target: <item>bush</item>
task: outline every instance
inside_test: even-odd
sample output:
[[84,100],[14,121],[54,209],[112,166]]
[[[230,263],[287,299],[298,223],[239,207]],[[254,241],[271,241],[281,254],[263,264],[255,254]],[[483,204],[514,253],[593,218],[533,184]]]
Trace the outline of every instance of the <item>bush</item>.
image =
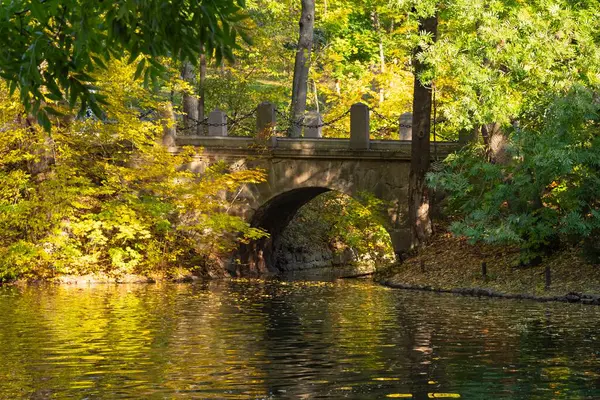
[[455,217],[450,229],[454,234],[467,237],[472,243],[481,242],[496,244],[519,244],[522,249],[522,262],[528,262],[556,248],[558,242],[580,243],[583,239],[590,241],[600,228],[600,131],[597,98],[593,90],[577,86],[562,96],[555,96],[547,107],[533,114],[535,118],[524,118],[521,122],[522,129],[507,129],[509,144],[506,149],[510,157],[507,163],[494,163],[489,161],[483,145],[475,144],[447,158],[445,171],[429,174],[429,182],[433,187],[447,191],[449,195],[449,213]]
[[356,199],[338,192],[330,191],[319,196],[302,207],[293,219],[284,232],[284,236],[288,236],[288,241],[305,248],[309,248],[321,245],[327,246],[335,254],[341,254],[349,249],[353,249],[358,254],[358,261],[372,262],[376,265],[382,265],[392,262],[394,253],[389,235],[384,227],[385,223],[383,216],[384,203],[372,194],[365,192],[359,193]]
[[100,272],[113,275],[132,273],[147,274],[154,273],[169,274],[171,270],[184,266],[192,270],[205,268],[240,241],[260,237],[265,233],[250,227],[243,219],[226,214],[227,203],[223,193],[236,191],[242,184],[263,181],[264,173],[256,170],[229,171],[225,165],[215,164],[202,174],[182,169],[197,153],[191,147],[176,155],[170,154],[157,140],[162,134],[164,121],[139,119],[140,107],[159,110],[164,104],[144,90],[140,81],[133,79],[135,66],[115,61],[106,74],[98,78],[98,82],[108,94],[105,121],[75,117],[68,108],[54,105],[65,114],[56,118],[51,136],[27,118],[16,97],[10,95],[5,85],[0,82],[0,124],[3,134],[0,149],[0,281],[24,277],[48,278],[59,274]]

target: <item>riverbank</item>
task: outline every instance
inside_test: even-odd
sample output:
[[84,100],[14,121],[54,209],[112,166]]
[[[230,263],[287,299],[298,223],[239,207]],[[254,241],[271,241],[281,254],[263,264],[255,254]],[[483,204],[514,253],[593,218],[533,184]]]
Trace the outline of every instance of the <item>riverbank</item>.
[[[416,254],[399,264],[392,265],[376,275],[375,280],[384,285],[396,288],[445,292],[468,295],[526,299],[545,301],[579,302],[589,304],[600,304],[600,266],[587,263],[581,258],[579,249],[573,248],[562,249],[544,259],[540,265],[529,267],[518,267],[519,251],[515,248],[468,244],[466,240],[452,237],[449,233],[440,233]],[[551,285],[546,289],[546,267],[550,269]],[[485,263],[486,275],[483,276],[482,263]]]
[[[103,273],[98,273],[79,275],[59,275],[49,278],[38,278],[20,279],[4,282],[0,282],[0,286],[5,285],[19,285],[54,284],[76,286],[91,286],[101,284],[143,284],[166,283],[189,283],[202,281],[248,278],[248,276],[235,277],[227,273],[205,275],[199,276],[185,269],[181,268],[171,271],[168,275],[155,273],[151,275],[129,274],[110,275]],[[295,281],[334,281],[340,279],[349,279],[373,276],[376,267],[369,265],[354,264],[320,267],[316,267],[299,270],[285,271],[279,274],[268,274],[253,277],[260,279],[277,279]]]
[[5,285],[11,285],[24,286],[42,284],[53,284],[79,286],[87,286],[101,284],[150,284],[166,282],[173,283],[185,283],[211,279],[211,277],[203,277],[195,275],[188,271],[182,270],[170,275],[162,274],[145,275],[137,274],[127,274],[111,275],[103,273],[93,273],[81,275],[59,275],[49,278],[23,278],[4,282],[0,282],[0,286]]

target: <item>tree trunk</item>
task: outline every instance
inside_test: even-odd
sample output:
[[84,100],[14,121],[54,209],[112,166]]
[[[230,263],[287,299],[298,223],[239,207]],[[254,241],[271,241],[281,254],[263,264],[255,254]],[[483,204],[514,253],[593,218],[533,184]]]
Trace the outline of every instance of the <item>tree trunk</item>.
[[319,102],[317,85],[316,81],[313,80],[313,90],[314,100],[317,114],[318,113],[320,113],[320,107]]
[[[295,61],[292,92],[291,111],[291,115],[294,122],[302,122],[306,108],[307,92],[307,86],[310,58],[313,42],[313,35],[315,8],[315,0],[302,0],[302,9],[299,27],[299,39]],[[289,130],[289,137],[299,137],[301,132],[301,127],[296,124],[292,123]]]
[[176,146],[176,127],[175,114],[173,110],[172,102],[166,102],[163,106],[159,111],[163,126],[163,134],[161,140],[162,145],[168,147],[172,147]]
[[[55,146],[53,138],[45,131],[43,133],[43,143],[38,143],[39,147],[34,145],[33,152],[36,157],[29,161],[27,161],[28,172],[34,176],[45,176],[50,170],[52,165],[56,163],[55,151],[54,150]],[[35,129],[35,117],[31,116],[27,116],[25,119],[25,126],[29,134],[34,137],[38,135]]]
[[[381,38],[379,44],[380,66],[380,73],[383,74],[385,73],[385,57],[383,43],[382,39]],[[380,81],[379,92],[379,103],[380,105],[384,102],[385,98],[385,94],[383,85]]]
[[[379,73],[384,74],[386,69],[385,60],[385,55],[383,43],[383,35],[380,22],[379,17],[375,10],[372,14],[372,20],[374,29],[376,30],[379,37],[379,55],[380,69]],[[380,105],[384,102],[385,98],[385,93],[383,83],[379,82],[378,86],[379,94],[379,103]]]
[[481,132],[488,157],[490,162],[494,163],[505,164],[509,162],[510,158],[506,150],[509,141],[498,123],[494,122],[490,124],[485,124],[481,126]]
[[[206,114],[205,109],[205,86],[207,67],[206,57],[203,52],[200,56],[200,79],[199,88],[198,111],[198,120],[203,120]],[[197,134],[201,136],[205,136],[206,132],[205,125],[197,125]]]
[[[198,115],[198,99],[194,93],[183,93],[183,111],[184,113],[183,118],[185,134],[190,135],[196,134],[196,129],[199,120]],[[194,66],[187,61],[183,63],[182,72],[182,79],[195,87],[196,77]]]
[[[417,55],[424,49],[420,48],[415,49],[413,60],[415,71],[412,130],[411,167],[409,179],[409,221],[412,233],[412,247],[419,246],[432,234],[432,226],[430,216],[430,202],[429,191],[426,185],[425,176],[429,169],[430,163],[430,138],[432,103],[432,91],[430,87],[424,86],[418,76],[428,68],[418,60]],[[431,17],[419,19],[419,30],[432,34],[434,42],[437,34],[437,14]]]

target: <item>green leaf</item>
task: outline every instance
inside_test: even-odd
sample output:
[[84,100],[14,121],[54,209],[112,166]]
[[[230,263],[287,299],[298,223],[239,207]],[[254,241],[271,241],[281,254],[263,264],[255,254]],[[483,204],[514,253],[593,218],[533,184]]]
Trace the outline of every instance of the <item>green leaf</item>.
[[45,106],[42,110],[48,114],[59,117],[65,117],[65,114],[61,112],[60,112],[54,108],[49,106]]
[[43,22],[47,19],[46,18],[44,7],[39,0],[32,0],[29,4],[29,9],[33,17],[36,18],[39,22]]
[[70,81],[69,103],[71,107],[74,107],[79,97],[79,96],[82,92],[82,87],[80,82],[73,78],[70,78],[69,83]]
[[102,58],[98,56],[92,55],[92,59],[96,65],[103,69],[107,69],[108,68],[106,64],[102,59]]
[[144,69],[146,63],[146,59],[144,58],[138,63],[134,76],[134,80],[135,80],[139,79]]
[[99,106],[97,102],[95,100],[89,99],[91,100],[88,105],[96,117],[102,120],[103,118],[104,120],[104,114],[102,110]]
[[51,123],[45,110],[44,111],[43,109],[38,111],[36,116],[37,118],[38,123],[43,127],[46,132],[50,132],[51,130]]
[[62,99],[63,95],[61,91],[53,78],[54,77],[48,76],[50,75],[45,74],[44,78],[46,82],[46,86],[47,88],[53,96],[54,99]]

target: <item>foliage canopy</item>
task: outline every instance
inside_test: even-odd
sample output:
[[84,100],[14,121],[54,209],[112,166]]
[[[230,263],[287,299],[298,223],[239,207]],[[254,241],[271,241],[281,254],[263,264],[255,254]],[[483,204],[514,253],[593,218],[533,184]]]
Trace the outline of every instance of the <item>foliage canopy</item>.
[[0,76],[8,81],[11,92],[18,88],[22,103],[28,111],[37,116],[38,122],[48,130],[50,125],[48,113],[53,114],[57,111],[46,102],[67,99],[72,107],[78,105],[82,113],[89,107],[100,118],[102,114],[99,103],[106,103],[106,94],[98,91],[93,71],[106,69],[109,59],[128,57],[130,63],[142,56],[142,61],[137,64],[136,76],[143,76],[146,83],[155,82],[164,70],[157,58],[164,56],[196,63],[201,51],[217,59],[232,58],[237,34],[246,36],[237,23],[245,17],[241,12],[243,0],[192,1],[186,0],[114,1],[50,0],[1,0],[0,5],[0,42],[7,44],[0,51]]

